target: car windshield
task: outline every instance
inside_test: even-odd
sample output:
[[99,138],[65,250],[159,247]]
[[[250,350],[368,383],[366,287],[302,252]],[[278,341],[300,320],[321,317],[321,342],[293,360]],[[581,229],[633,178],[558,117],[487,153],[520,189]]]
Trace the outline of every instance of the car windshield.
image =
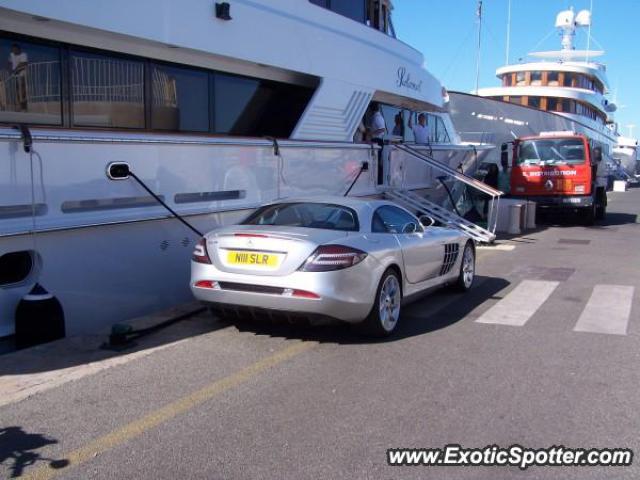
[[561,165],[565,164],[574,165],[584,163],[585,159],[584,145],[581,139],[538,139],[523,141],[520,146],[516,163],[519,165]]
[[356,212],[350,208],[333,204],[319,203],[280,203],[259,208],[240,224],[245,225],[266,225],[300,227],[347,231],[359,231],[359,226]]

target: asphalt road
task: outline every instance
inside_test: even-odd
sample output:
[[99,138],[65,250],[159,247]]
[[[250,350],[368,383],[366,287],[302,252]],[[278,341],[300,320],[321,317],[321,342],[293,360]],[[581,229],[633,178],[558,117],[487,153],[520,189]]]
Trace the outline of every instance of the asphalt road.
[[522,445],[526,447],[626,447],[640,453],[640,269],[640,223],[640,188],[624,193],[610,194],[610,212],[606,224],[591,228],[570,225],[548,226],[507,243],[516,247],[511,250],[480,250],[477,285],[468,295],[440,292],[404,309],[399,334],[384,342],[368,342],[342,327],[299,327],[284,325],[225,325],[203,315],[188,321],[207,327],[188,340],[0,408],[0,477],[99,479],[129,478],[276,479],[510,479],[640,479],[639,459],[630,467],[532,467],[522,472],[518,467],[387,466],[387,448],[439,448],[451,443],[471,447]]

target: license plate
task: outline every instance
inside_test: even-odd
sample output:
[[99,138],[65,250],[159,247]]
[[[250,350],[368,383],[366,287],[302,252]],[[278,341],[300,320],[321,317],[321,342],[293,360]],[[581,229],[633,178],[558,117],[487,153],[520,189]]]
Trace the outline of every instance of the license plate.
[[278,266],[279,256],[274,254],[268,254],[263,252],[247,251],[229,251],[227,254],[227,262],[230,264],[263,267],[269,267],[274,268]]

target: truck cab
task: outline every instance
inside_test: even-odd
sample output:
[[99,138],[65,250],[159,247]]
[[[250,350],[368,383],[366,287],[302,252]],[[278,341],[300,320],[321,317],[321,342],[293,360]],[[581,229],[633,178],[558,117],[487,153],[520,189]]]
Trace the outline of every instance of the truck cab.
[[514,141],[511,175],[511,196],[526,198],[534,201],[542,208],[569,209],[580,212],[588,223],[592,223],[597,219],[603,219],[606,213],[606,175],[603,154],[604,146],[582,134],[571,132],[542,132],[538,135],[519,138]]

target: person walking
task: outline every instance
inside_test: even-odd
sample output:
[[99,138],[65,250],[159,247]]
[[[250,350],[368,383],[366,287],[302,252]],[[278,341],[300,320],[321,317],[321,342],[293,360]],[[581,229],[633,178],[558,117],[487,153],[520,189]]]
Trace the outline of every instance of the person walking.
[[502,158],[501,161],[502,170],[500,172],[498,176],[498,180],[497,184],[498,190],[502,191],[506,195],[510,194],[510,172],[508,158]]

